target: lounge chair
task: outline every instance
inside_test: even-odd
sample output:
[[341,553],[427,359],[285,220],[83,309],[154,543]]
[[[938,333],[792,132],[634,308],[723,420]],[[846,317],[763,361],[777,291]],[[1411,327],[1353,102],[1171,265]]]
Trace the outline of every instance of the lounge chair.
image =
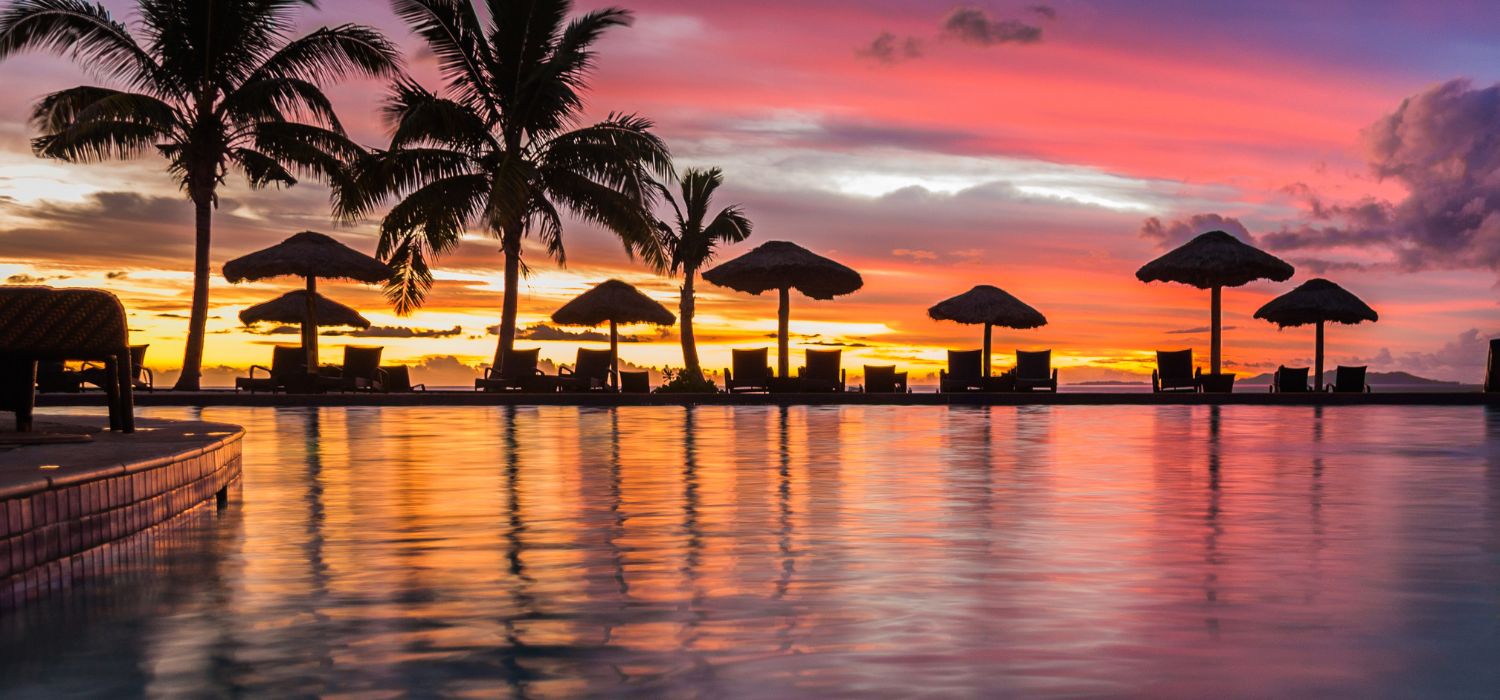
[[948,366],[946,370],[940,370],[940,392],[944,393],[984,391],[988,388],[982,371],[984,359],[982,350],[962,351],[950,351],[948,353]]
[[1201,368],[1194,368],[1192,349],[1178,351],[1157,351],[1158,368],[1153,370],[1152,377],[1153,391],[1157,393],[1168,392],[1196,392],[1201,389],[1202,379]]
[[556,386],[553,380],[537,368],[540,349],[517,350],[513,349],[505,355],[500,372],[493,368],[486,368],[483,378],[475,380],[475,391],[499,391],[550,392],[555,390]]
[[427,387],[421,383],[413,384],[411,380],[410,367],[406,365],[381,366],[381,371],[383,379],[383,390],[388,393],[412,393],[416,391],[426,391]]
[[726,391],[730,393],[743,392],[769,392],[774,375],[768,363],[768,349],[764,348],[743,350],[737,349],[732,351],[732,369],[726,369],[725,374]]
[[875,366],[865,365],[864,370],[865,382],[864,389],[865,393],[908,393],[907,372],[897,372],[894,365]]
[[320,382],[324,388],[344,392],[373,391],[383,391],[384,387],[383,371],[380,366],[380,359],[383,352],[383,347],[345,346],[343,364],[337,377],[322,377]]
[[84,380],[84,372],[79,370],[69,370],[64,360],[42,360],[37,363],[36,376],[36,389],[38,393],[78,393],[82,391]]
[[649,372],[643,371],[620,371],[620,389],[622,393],[633,394],[648,394],[651,392]]
[[800,389],[807,392],[844,392],[846,388],[846,373],[841,366],[841,349],[829,350],[806,350],[805,367],[797,369]]
[[1050,350],[1034,352],[1021,351],[1016,352],[1017,359],[1014,374],[1014,390],[1019,391],[1047,391],[1056,392],[1058,387],[1058,371],[1050,365]]
[[564,365],[559,367],[557,380],[561,390],[570,392],[613,391],[611,357],[610,351],[604,350],[579,348],[575,362],[572,366]]
[[1308,383],[1309,373],[1309,368],[1290,368],[1283,366],[1279,366],[1274,375],[1270,390],[1274,393],[1306,393],[1311,390]]
[[1327,386],[1326,390],[1333,393],[1368,393],[1372,390],[1366,380],[1367,374],[1367,366],[1350,367],[1346,366],[1338,366],[1336,369],[1334,382]]
[[[252,365],[249,371],[249,376],[236,378],[235,385],[236,391],[247,390],[253,393],[259,391],[267,391],[274,393],[279,390],[286,391],[299,382],[305,381],[306,367],[306,353],[300,346],[284,345],[273,346],[272,360],[270,367]],[[256,377],[257,370],[266,373],[266,377]]]
[[[148,345],[134,345],[130,347],[132,386],[137,391],[154,392],[154,373],[143,365]],[[105,390],[109,379],[107,368],[91,364],[80,371],[80,377],[83,382]]]

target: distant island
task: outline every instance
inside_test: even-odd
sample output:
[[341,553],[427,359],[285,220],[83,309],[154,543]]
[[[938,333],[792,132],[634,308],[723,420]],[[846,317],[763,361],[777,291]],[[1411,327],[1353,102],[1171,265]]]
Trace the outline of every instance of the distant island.
[[1141,386],[1150,385],[1150,381],[1112,380],[1097,380],[1095,381],[1089,381],[1073,383],[1069,383],[1070,386]]
[[[1459,386],[1461,382],[1440,380],[1421,377],[1402,371],[1392,372],[1371,372],[1367,374],[1366,382],[1373,386],[1384,385],[1407,386]],[[1239,384],[1270,385],[1273,378],[1273,373],[1264,373],[1235,381]],[[1327,371],[1324,375],[1324,383],[1329,384],[1333,382],[1335,377],[1335,371]]]

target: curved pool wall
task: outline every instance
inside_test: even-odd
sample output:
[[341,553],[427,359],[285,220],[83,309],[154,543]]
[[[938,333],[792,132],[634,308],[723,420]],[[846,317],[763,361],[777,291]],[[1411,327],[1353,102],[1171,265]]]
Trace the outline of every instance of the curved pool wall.
[[239,482],[243,431],[237,426],[214,422],[144,420],[134,435],[99,432],[87,443],[25,447],[0,453],[0,610],[10,609],[53,592],[85,584],[151,548],[151,538],[133,536],[152,529],[205,502],[227,500]]

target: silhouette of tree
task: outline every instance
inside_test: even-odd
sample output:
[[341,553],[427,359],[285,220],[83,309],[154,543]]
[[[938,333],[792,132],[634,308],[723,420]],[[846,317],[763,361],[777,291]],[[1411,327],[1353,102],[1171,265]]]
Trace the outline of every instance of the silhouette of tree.
[[713,259],[718,246],[742,242],[751,235],[752,225],[739,205],[731,205],[720,210],[712,219],[708,219],[713,195],[723,183],[723,174],[719,168],[705,169],[690,169],[680,177],[681,204],[668,192],[665,198],[674,211],[675,222],[660,224],[662,245],[671,273],[683,273],[679,315],[685,372],[700,384],[704,380],[696,346],[692,323],[695,309],[694,283],[698,270]]
[[69,57],[123,89],[83,85],[46,95],[33,107],[32,122],[42,135],[32,141],[36,155],[72,162],[95,162],[159,152],[195,207],[196,230],[193,296],[182,373],[175,389],[198,390],[207,314],[212,210],[228,171],[237,168],[254,188],[295,184],[300,175],[337,181],[361,150],[348,139],[320,85],[352,75],[394,76],[399,70],[395,49],[376,29],[352,24],[322,28],[291,41],[296,7],[316,7],[316,0],[138,0],[140,42],[102,6],[77,0],[16,0],[0,14],[0,60],[27,50],[46,50]]
[[616,233],[632,256],[640,255],[655,268],[664,267],[650,210],[659,187],[652,176],[672,173],[668,149],[651,131],[651,122],[635,115],[611,114],[602,122],[572,130],[582,114],[582,96],[596,56],[591,46],[610,28],[630,24],[630,13],[616,8],[599,9],[569,20],[570,0],[487,1],[487,22],[470,0],[393,0],[394,11],[429,45],[447,85],[442,96],[408,80],[396,81],[385,113],[394,131],[389,149],[372,155],[361,165],[356,188],[341,195],[341,212],[348,219],[363,217],[389,197],[400,198],[383,219],[378,254],[397,271],[386,291],[401,314],[420,306],[433,281],[428,259],[454,249],[464,231],[474,225],[499,238],[505,263],[503,312],[494,366],[500,366],[514,343],[523,240],[533,233],[559,264],[565,264],[562,214],[564,210]]

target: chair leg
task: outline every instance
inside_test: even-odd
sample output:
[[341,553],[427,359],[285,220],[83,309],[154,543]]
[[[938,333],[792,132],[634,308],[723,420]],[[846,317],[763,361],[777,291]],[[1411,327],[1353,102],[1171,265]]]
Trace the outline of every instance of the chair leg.
[[105,360],[105,379],[103,383],[107,398],[109,421],[109,430],[114,431],[122,430],[120,411],[118,372],[118,359],[113,357]]
[[116,363],[116,373],[115,377],[118,388],[118,396],[117,401],[120,413],[121,430],[126,433],[134,433],[133,398],[135,369],[132,365],[128,350],[120,355]]

